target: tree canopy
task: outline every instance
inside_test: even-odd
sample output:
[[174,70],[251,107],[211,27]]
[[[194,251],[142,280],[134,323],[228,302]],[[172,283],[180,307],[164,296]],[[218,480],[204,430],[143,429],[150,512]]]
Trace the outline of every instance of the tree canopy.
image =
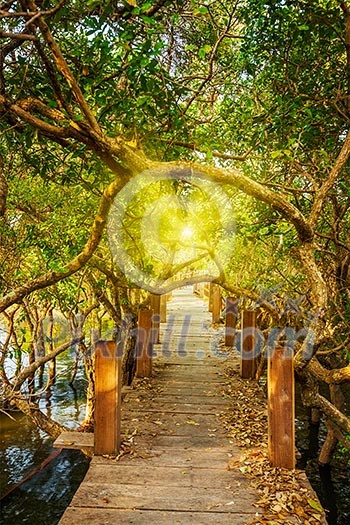
[[[115,198],[127,184],[142,173],[178,172],[178,179],[154,184],[129,203],[127,217],[121,225],[126,252],[147,275],[168,280],[169,289],[179,283],[173,277],[186,268],[192,276],[206,268],[203,262],[213,248],[230,255],[215,280],[229,292],[256,300],[278,319],[287,304],[295,304],[314,341],[314,357],[306,361],[302,344],[294,360],[309,389],[309,404],[322,408],[345,432],[348,428],[341,416],[342,408],[330,409],[313,385],[315,381],[340,383],[349,380],[350,260],[349,232],[350,222],[349,160],[350,150],[350,4],[336,0],[289,1],[129,1],[52,1],[13,0],[0,4],[0,111],[1,119],[0,160],[1,310],[8,318],[23,301],[89,310],[94,292],[98,306],[117,323],[130,307],[136,307],[141,296],[134,295],[139,284],[123,274],[110,256],[106,234],[108,215]],[[197,171],[225,192],[235,214],[235,250],[218,241],[224,237],[220,205],[210,207],[190,176]],[[153,247],[150,235],[144,245],[145,214],[153,202],[165,202],[166,195],[180,204],[173,214],[170,207],[158,216],[155,228],[165,257]],[[189,240],[196,238],[195,252]]]

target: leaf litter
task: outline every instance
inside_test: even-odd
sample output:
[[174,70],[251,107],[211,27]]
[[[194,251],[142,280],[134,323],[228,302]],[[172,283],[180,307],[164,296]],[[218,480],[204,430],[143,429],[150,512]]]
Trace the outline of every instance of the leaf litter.
[[224,373],[229,380],[222,393],[230,399],[230,409],[221,414],[221,419],[228,434],[242,449],[242,454],[239,460],[228,461],[228,470],[236,469],[249,478],[252,485],[257,491],[259,495],[259,499],[255,505],[260,509],[256,516],[248,525],[260,524],[267,525],[276,525],[290,523],[308,525],[326,524],[324,511],[308,482],[303,471],[272,467],[268,459],[267,442],[268,423],[267,418],[267,404],[265,387],[254,380],[247,380],[240,377],[236,366],[229,365],[227,359]]

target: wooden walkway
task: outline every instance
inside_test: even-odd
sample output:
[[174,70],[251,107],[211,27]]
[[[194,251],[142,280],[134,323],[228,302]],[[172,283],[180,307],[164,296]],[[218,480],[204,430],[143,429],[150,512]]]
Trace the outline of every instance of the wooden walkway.
[[224,365],[211,349],[214,332],[210,327],[211,316],[207,311],[207,304],[192,294],[191,287],[175,291],[173,300],[168,305],[168,323],[161,325],[161,344],[155,346],[154,376],[151,381],[137,380],[124,400],[122,410],[122,430],[125,454],[118,458],[94,456],[86,476],[60,521],[60,525],[111,524],[157,525],[182,524],[204,525],[215,524],[246,525],[255,517],[257,509],[253,505],[257,498],[250,487],[247,478],[237,469],[229,469],[240,456],[241,450],[230,442],[223,430],[218,415],[228,409],[228,402],[223,395],[224,378],[220,370]]

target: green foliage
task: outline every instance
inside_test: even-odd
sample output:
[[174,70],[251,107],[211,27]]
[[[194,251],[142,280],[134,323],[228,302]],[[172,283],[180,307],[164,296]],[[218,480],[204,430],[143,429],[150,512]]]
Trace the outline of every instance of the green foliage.
[[[338,2],[322,0],[304,1],[268,1],[168,2],[152,15],[153,2],[126,3],[70,0],[47,21],[60,48],[89,105],[109,138],[121,136],[143,146],[147,153],[158,160],[195,159],[230,168],[237,165],[235,157],[249,153],[241,168],[244,173],[278,191],[308,218],[318,187],[329,174],[348,130],[349,108],[349,75],[346,60],[344,16]],[[4,119],[1,123],[1,150],[6,156],[10,196],[8,203],[8,221],[2,225],[1,235],[6,237],[5,254],[14,247],[20,264],[12,265],[1,253],[0,265],[7,275],[5,289],[11,289],[16,278],[21,283],[28,277],[38,275],[43,268],[60,269],[64,263],[77,254],[85,242],[100,192],[112,177],[84,144],[71,140],[61,144],[25,125],[19,130]],[[237,240],[230,268],[230,278],[249,287],[275,286],[282,280],[288,293],[307,293],[297,253],[298,240],[294,231],[277,213],[265,206],[227,191],[236,204]],[[60,109],[61,127],[85,122],[70,87],[54,63],[50,50],[43,44],[42,50],[51,62],[65,105],[60,102],[38,46],[27,40],[8,57],[3,73],[7,96],[13,100],[36,98],[52,110]],[[334,187],[317,223],[316,261],[329,284],[333,322],[339,323],[347,309],[348,295],[343,283],[339,292],[337,275],[349,234],[349,195],[348,171],[344,170]],[[130,253],[137,247],[139,263],[149,272],[158,273],[161,262],[149,257],[139,241],[141,234],[136,222],[124,227]],[[180,228],[181,218],[173,222],[164,217],[164,241],[169,242],[169,232]],[[208,239],[215,244],[215,217],[206,213]],[[148,197],[132,203],[136,217],[142,217]],[[23,20],[12,18],[5,21],[8,30],[19,31]],[[22,201],[29,203],[26,210],[17,211]],[[50,2],[42,2],[42,8],[50,6]]]

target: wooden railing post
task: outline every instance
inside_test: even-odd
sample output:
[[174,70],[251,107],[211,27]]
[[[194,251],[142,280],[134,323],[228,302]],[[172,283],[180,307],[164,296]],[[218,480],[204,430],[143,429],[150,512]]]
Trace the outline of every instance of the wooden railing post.
[[155,344],[159,344],[160,340],[159,338],[160,334],[159,335],[160,329],[160,318],[161,300],[161,296],[159,295],[152,294],[151,297],[151,310],[153,311],[152,322],[152,342]]
[[257,342],[256,319],[256,310],[245,310],[242,312],[241,335],[241,347],[240,370],[240,374],[242,378],[250,379],[255,377],[256,367],[256,351],[258,340]]
[[234,346],[236,331],[235,329],[236,327],[238,312],[237,300],[233,297],[226,297],[225,304],[225,346],[233,347]]
[[167,317],[167,300],[166,295],[162,295],[160,298],[160,322],[162,323],[166,323]]
[[215,285],[212,283],[210,283],[209,286],[208,306],[208,311],[211,312],[212,312],[213,308],[213,296],[215,288]]
[[95,417],[94,440],[94,451],[96,455],[113,454],[119,453],[120,447],[121,402],[121,386],[122,380],[121,371],[122,367],[121,362],[122,360],[117,351],[117,343],[113,341],[98,341],[95,346]]
[[136,377],[151,377],[152,373],[152,310],[146,309],[140,309],[138,315],[138,326],[136,346]]
[[268,442],[269,458],[272,466],[292,469],[295,468],[295,422],[294,381],[293,352],[291,348],[286,347],[284,348],[276,348],[268,358]]
[[221,291],[218,285],[214,285],[214,287],[212,295],[212,322],[215,323],[219,323],[220,321],[221,307],[222,304]]

